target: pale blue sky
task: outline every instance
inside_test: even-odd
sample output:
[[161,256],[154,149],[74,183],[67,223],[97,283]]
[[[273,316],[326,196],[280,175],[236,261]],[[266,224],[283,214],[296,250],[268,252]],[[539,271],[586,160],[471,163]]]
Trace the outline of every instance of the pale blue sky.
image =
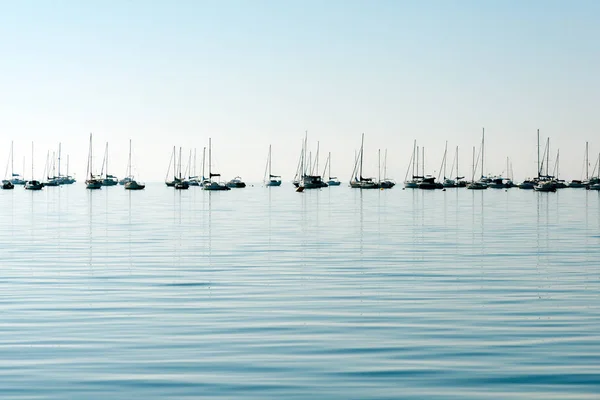
[[376,175],[377,149],[388,148],[388,175],[403,180],[415,137],[426,149],[426,172],[438,171],[445,141],[461,147],[461,173],[469,177],[472,146],[479,144],[482,126],[486,128],[486,172],[501,173],[509,155],[517,180],[535,174],[536,128],[551,139],[552,153],[561,148],[561,175],[568,179],[581,177],[585,140],[590,140],[592,164],[600,150],[599,122],[600,86],[600,2],[590,1],[202,1],[0,1],[0,163],[7,159],[10,140],[14,138],[16,159],[29,158],[31,141],[35,141],[36,170],[41,174],[47,150],[56,148],[59,141],[71,156],[71,168],[81,179],[85,173],[88,134],[93,131],[98,170],[105,140],[111,143],[111,173],[124,174],[129,137],[134,141],[135,163],[143,180],[163,180],[173,145],[198,149],[198,155],[212,136],[215,168],[227,178],[239,175],[250,181],[261,181],[269,143],[273,145],[273,169],[287,181],[293,178],[304,130],[308,130],[312,146],[320,139],[322,155],[331,150],[335,175],[348,181],[361,132],[366,132],[366,175]]

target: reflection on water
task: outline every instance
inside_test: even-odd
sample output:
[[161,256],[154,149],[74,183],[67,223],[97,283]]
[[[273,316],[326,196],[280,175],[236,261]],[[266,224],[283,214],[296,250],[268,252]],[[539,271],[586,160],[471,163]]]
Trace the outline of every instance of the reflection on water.
[[40,193],[18,190],[0,192],[0,257],[3,261],[0,289],[3,313],[0,317],[0,384],[4,398],[147,398],[213,397],[230,398],[495,398],[595,398],[600,389],[600,309],[598,263],[600,248],[600,196],[595,192],[568,190],[550,194],[524,191],[408,190],[363,191],[342,187],[296,193],[291,187],[249,187],[228,192],[176,191],[157,183],[140,192],[127,192],[120,186],[89,192],[79,185],[43,189]]

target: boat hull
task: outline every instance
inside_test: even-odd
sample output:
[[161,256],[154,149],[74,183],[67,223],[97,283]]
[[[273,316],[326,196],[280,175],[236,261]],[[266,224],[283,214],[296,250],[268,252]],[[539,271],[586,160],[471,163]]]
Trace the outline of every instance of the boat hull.
[[126,183],[125,182],[124,188],[127,190],[141,190],[145,189],[145,185],[144,184],[140,184],[135,181],[130,181]]
[[95,190],[101,189],[102,187],[102,182],[97,180],[88,180],[84,183],[86,183],[86,189]]
[[42,190],[43,186],[44,186],[41,182],[37,181],[28,181],[25,185],[25,189],[28,190],[33,190],[37,191],[38,190]]

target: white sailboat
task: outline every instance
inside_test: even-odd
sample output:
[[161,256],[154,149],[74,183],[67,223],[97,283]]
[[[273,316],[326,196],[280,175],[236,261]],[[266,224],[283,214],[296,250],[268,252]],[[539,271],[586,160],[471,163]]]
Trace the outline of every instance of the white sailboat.
[[[21,174],[17,173],[14,172],[14,148],[13,141],[11,141],[10,159],[11,169],[11,178],[10,180],[13,185],[25,185],[26,182]],[[25,171],[25,158],[23,158],[23,174]]]
[[28,190],[40,190],[43,188],[43,184],[39,181],[35,180],[34,175],[34,146],[32,141],[32,167],[31,172],[32,170],[31,176],[31,180],[27,181],[25,185],[25,189]]
[[11,165],[12,159],[12,141],[11,144],[11,148],[9,156],[9,160],[6,167],[4,180],[2,180],[2,189],[9,190],[14,189],[14,185],[12,181],[13,177],[9,178],[8,175],[9,166]]
[[[189,186],[200,186],[200,181],[197,175],[197,165],[196,163],[197,159],[196,148],[194,148],[193,164],[194,165],[189,167],[190,173],[187,180]],[[190,152],[190,159],[189,164],[191,164],[191,149]]]
[[264,182],[265,186],[269,187],[273,187],[280,186],[282,182],[280,175],[273,175],[271,168],[272,156],[272,152],[271,145],[269,145],[269,149],[263,182]]
[[101,172],[99,178],[102,182],[102,186],[116,186],[119,182],[116,176],[112,175],[108,173],[108,163],[109,159],[108,154],[108,141],[105,146],[105,150]]
[[597,176],[593,177],[589,180],[589,187],[588,185],[589,190],[593,190],[600,191],[600,153],[599,153],[597,161],[593,172],[592,173],[592,177],[594,173],[595,171],[597,174]]
[[352,178],[350,182],[350,187],[354,188],[365,189],[378,189],[379,187],[378,182],[374,182],[374,178],[367,178],[363,177],[363,169],[364,147],[364,132],[361,137],[361,145],[359,153],[358,158],[355,163],[354,169],[352,174]]
[[[405,179],[404,184],[405,188],[409,188],[414,189],[419,187],[419,184],[422,179],[422,176],[419,176],[418,165],[418,159],[419,151],[416,145],[416,139],[413,146],[413,150],[407,171],[405,175]],[[412,174],[410,179],[407,179],[410,171],[412,167]]]
[[220,173],[212,173],[212,147],[211,138],[209,138],[209,160],[208,164],[209,170],[209,175],[208,180],[204,182],[203,189],[211,191],[223,191],[230,190],[229,187],[217,181],[213,181],[212,177],[220,177]]
[[[328,155],[325,166],[323,174],[323,177],[327,176],[328,177],[327,184],[329,186],[339,186],[342,184],[341,183],[337,177],[331,175],[331,152],[329,152]],[[326,174],[327,170],[329,172]]]
[[89,178],[85,182],[87,189],[94,190],[101,189],[102,185],[102,181],[93,176],[93,160],[92,133],[90,133],[90,140],[89,147],[88,160],[86,174]]
[[181,168],[182,168],[181,164],[182,154],[182,148],[180,147],[179,157],[178,174],[177,182],[175,183],[174,188],[178,190],[186,190],[190,187],[189,186],[188,182],[184,180],[182,176],[182,172]]
[[132,160],[131,151],[132,146],[130,138],[129,145],[129,155],[128,159],[127,178],[129,178],[129,180],[124,184],[124,188],[127,190],[141,190],[145,188],[145,184],[136,181],[132,173],[132,165],[131,158]]
[[395,187],[396,183],[393,179],[387,177],[387,149],[385,149],[384,157],[383,170],[383,180],[380,181],[380,187],[383,189]]

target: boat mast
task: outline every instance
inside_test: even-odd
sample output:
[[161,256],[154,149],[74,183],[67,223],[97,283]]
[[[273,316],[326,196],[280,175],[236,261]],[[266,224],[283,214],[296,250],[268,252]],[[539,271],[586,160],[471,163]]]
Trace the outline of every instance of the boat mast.
[[202,179],[205,180],[205,163],[206,147],[203,148],[202,166]]
[[458,146],[456,146],[456,178],[458,184],[459,176],[459,155]]
[[90,133],[90,139],[88,157],[88,161],[86,173],[86,177],[87,176],[89,172],[90,179],[92,179],[93,178],[91,168],[92,150],[92,133]]
[[11,181],[14,177],[14,148],[13,141],[11,141]]
[[[419,176],[419,172],[420,160],[419,161],[420,155],[420,150],[419,146],[416,146],[416,170],[417,176]],[[413,177],[414,179],[414,176]]]
[[472,182],[474,182],[475,170],[475,146],[473,146],[473,152],[472,169]]
[[589,144],[586,140],[586,152],[585,156],[586,170],[586,181],[589,181]]
[[331,152],[329,152],[328,157],[328,162],[329,170],[328,179],[331,179]]
[[364,146],[364,133],[362,133],[361,145],[360,154],[360,169],[359,171],[360,179],[362,182],[363,176],[363,164]]
[[179,159],[178,170],[179,180],[183,179],[182,178],[181,173],[181,166],[182,152],[182,148],[180,145]]
[[378,149],[378,182],[381,182],[381,161],[380,159],[381,153],[380,149]]
[[209,138],[209,168],[208,166],[209,172],[209,178],[212,182],[212,177],[211,166],[212,162],[211,151],[211,138]]
[[58,175],[60,178],[61,174],[61,144],[59,141],[58,156]]
[[547,140],[547,144],[546,149],[547,147],[546,154],[546,178],[550,177],[549,176],[549,162],[550,144],[550,140],[548,136]]
[[127,176],[131,178],[132,177],[131,170],[131,152],[132,142],[130,138],[129,143],[129,150],[128,167],[128,171]]
[[423,171],[420,172],[423,172],[423,177],[425,177],[425,148],[423,145],[421,148],[421,152],[423,153],[423,157],[421,157],[421,163],[423,163]]
[[69,175],[69,155],[67,155],[67,178]]
[[538,181],[540,178],[541,173],[540,166],[540,140],[539,129],[537,129],[537,157]]
[[482,180],[484,177],[484,146],[485,132],[483,127],[482,129],[482,154],[481,158],[482,162],[481,175]]

